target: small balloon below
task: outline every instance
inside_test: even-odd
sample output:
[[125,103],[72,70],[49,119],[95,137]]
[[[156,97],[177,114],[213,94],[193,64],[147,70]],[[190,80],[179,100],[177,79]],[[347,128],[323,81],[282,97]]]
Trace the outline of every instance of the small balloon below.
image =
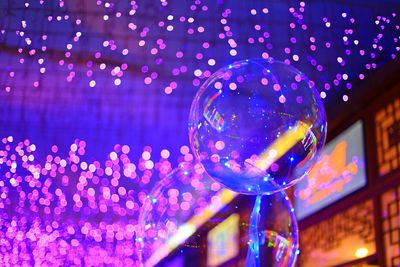
[[255,202],[254,207],[249,217],[249,225],[242,224],[245,228],[245,237],[241,240],[248,243],[248,250],[246,262],[246,267],[268,266],[275,267],[291,267],[295,264],[298,252],[298,230],[297,221],[291,204],[289,199],[284,191],[272,195],[266,196],[257,196]]

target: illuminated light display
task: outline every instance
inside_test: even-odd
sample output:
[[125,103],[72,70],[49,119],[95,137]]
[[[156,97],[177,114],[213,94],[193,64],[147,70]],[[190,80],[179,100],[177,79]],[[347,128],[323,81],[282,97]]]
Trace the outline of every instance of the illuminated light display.
[[[83,140],[77,140],[71,145],[67,153],[59,153],[62,148],[52,145],[51,152],[42,159],[37,153],[41,148],[27,140],[19,142],[10,136],[1,140],[0,153],[0,169],[4,178],[0,181],[0,207],[4,212],[0,213],[0,230],[1,250],[0,265],[29,264],[33,262],[44,264],[97,265],[106,264],[135,266],[141,263],[141,248],[145,247],[150,254],[154,251],[157,261],[161,259],[183,242],[199,227],[236,196],[233,192],[221,189],[220,185],[203,176],[203,171],[188,157],[182,160],[178,168],[173,171],[171,162],[166,159],[169,152],[164,149],[159,160],[154,159],[151,147],[145,147],[138,162],[132,161],[129,155],[131,148],[126,145],[116,145],[105,161],[89,160],[87,153],[88,145]],[[162,208],[169,218],[175,219],[168,224],[172,231],[165,231],[161,223],[156,225],[145,222],[145,234],[141,230],[143,225],[140,220],[140,213],[148,208]],[[151,193],[154,189],[154,181],[173,173],[180,184],[172,184],[167,191],[167,198],[151,199]],[[168,240],[163,248],[156,251],[150,250],[158,238]],[[182,146],[181,150],[185,155],[189,155],[187,146]],[[147,205],[149,199],[152,205]]]
[[[363,80],[370,70],[378,68],[381,60],[387,61],[396,57],[399,53],[398,16],[396,7],[376,12],[366,19],[342,10],[324,13],[317,4],[302,1],[297,5],[286,6],[278,3],[260,3],[244,7],[232,1],[222,3],[213,1],[195,1],[191,4],[168,3],[164,1],[151,1],[143,4],[138,1],[122,2],[106,2],[101,0],[83,6],[76,0],[51,3],[45,1],[5,2],[0,6],[3,16],[0,32],[0,42],[12,56],[8,59],[13,62],[7,70],[7,81],[2,86],[7,94],[19,87],[18,79],[22,74],[24,68],[31,68],[35,75],[30,75],[26,82],[32,89],[43,87],[42,81],[57,69],[64,73],[63,80],[69,83],[84,83],[91,88],[102,87],[102,76],[108,76],[107,85],[117,87],[123,86],[130,79],[132,71],[139,75],[143,86],[156,88],[169,95],[188,81],[196,86],[214,71],[214,67],[227,62],[227,58],[237,59],[245,57],[279,58],[304,70],[322,91],[325,97],[335,93],[333,88],[339,90],[344,102],[349,97],[346,93],[357,80]],[[278,36],[272,28],[284,8],[286,12],[285,27],[288,34]],[[322,14],[310,24],[306,22],[317,9]],[[355,72],[354,58],[361,63]],[[252,19],[242,24],[243,15]],[[327,32],[319,36],[313,35],[319,30]],[[56,28],[63,28],[64,35],[60,35]],[[335,64],[327,64],[327,55]],[[13,17],[17,12],[24,15]],[[247,34],[242,34],[242,29],[246,29]],[[370,9],[360,5],[359,9]],[[204,21],[203,17],[213,18]],[[247,55],[252,49],[254,54]],[[108,31],[112,26],[115,31]]]
[[296,214],[300,220],[366,185],[366,174],[364,154],[363,127],[360,120],[345,131],[326,145],[318,162],[312,168],[304,180],[299,183],[296,187],[295,192],[296,197],[295,202],[295,208]]
[[208,240],[207,251],[207,266],[218,266],[223,263],[233,258],[239,254],[239,214],[232,214],[226,219],[217,226],[208,232],[207,238]]
[[[251,2],[198,0],[192,1],[75,1],[27,1],[0,1],[0,141],[0,265],[133,265],[138,264],[138,250],[142,240],[136,236],[140,211],[155,183],[183,162],[190,162],[195,170],[185,182],[185,188],[175,187],[161,205],[177,219],[171,227],[183,225],[196,212],[205,209],[221,189],[221,184],[203,180],[203,170],[197,166],[187,148],[186,117],[195,89],[218,68],[232,61],[250,57],[277,58],[304,71],[320,91],[321,98],[328,102],[337,94],[344,101],[349,101],[351,90],[374,71],[399,54],[399,9],[396,3],[371,3],[353,4],[354,13],[345,5],[324,8],[318,3],[304,1],[291,5],[287,3],[258,1]],[[227,144],[215,143],[215,149],[223,149]],[[215,123],[224,123],[215,113]],[[150,225],[149,237],[156,237]],[[230,90],[237,90],[232,83]]]
[[345,186],[352,180],[353,176],[357,175],[358,171],[358,167],[353,161],[346,165],[347,151],[348,141],[342,141],[337,144],[331,154],[324,156],[319,162],[314,165],[312,170],[308,174],[309,179],[308,180],[309,185],[313,183],[316,184],[304,189],[299,192],[299,198],[308,205],[311,205],[325,199],[330,194],[343,191]]

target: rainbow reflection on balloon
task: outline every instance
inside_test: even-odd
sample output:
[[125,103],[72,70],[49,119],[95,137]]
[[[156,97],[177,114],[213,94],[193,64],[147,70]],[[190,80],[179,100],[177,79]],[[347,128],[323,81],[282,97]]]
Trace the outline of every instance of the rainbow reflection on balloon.
[[324,108],[319,95],[312,82],[302,73],[290,65],[271,59],[255,59],[236,62],[219,70],[210,77],[200,88],[192,103],[189,120],[189,136],[192,149],[197,157],[202,163],[209,175],[229,188],[237,192],[247,194],[269,194],[289,187],[305,176],[325,141],[327,125]]
[[294,266],[298,252],[298,230],[296,218],[291,204],[286,194],[282,191],[268,196],[257,196],[253,210],[250,215],[249,226],[245,228],[246,232],[245,236],[242,240],[249,244],[246,262],[246,266],[252,267],[257,266],[286,267]]

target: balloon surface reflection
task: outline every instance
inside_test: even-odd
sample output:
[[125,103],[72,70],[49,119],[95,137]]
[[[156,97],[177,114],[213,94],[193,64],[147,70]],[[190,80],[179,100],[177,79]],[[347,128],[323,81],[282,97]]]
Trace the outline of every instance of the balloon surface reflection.
[[210,176],[234,191],[246,194],[266,194],[278,191],[289,187],[305,176],[325,141],[326,133],[326,118],[324,108],[319,95],[312,82],[302,73],[290,65],[271,59],[256,59],[237,62],[219,70],[208,79],[200,88],[192,103],[189,120],[189,135],[192,148],[196,156],[202,163]]

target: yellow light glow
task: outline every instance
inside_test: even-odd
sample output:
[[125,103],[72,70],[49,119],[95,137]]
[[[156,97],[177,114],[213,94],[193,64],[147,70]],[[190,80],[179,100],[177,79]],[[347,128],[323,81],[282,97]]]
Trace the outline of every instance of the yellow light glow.
[[235,213],[230,215],[227,219],[220,223],[214,228],[208,232],[207,238],[208,242],[207,249],[207,266],[218,266],[236,256],[239,252],[239,244],[238,240],[239,236],[239,223],[240,215]]
[[146,267],[150,267],[154,266],[181,244],[188,238],[195,233],[195,231],[199,228],[206,222],[210,219],[220,210],[225,206],[231,202],[238,194],[234,192],[226,189],[224,189],[216,195],[220,200],[219,204],[217,205],[212,204],[208,206],[199,214],[194,216],[188,221],[184,224],[180,226],[175,234],[170,238],[169,238],[165,244],[155,251],[145,263],[144,266]]
[[358,258],[363,258],[367,256],[369,252],[367,248],[363,247],[359,248],[358,248],[355,253],[355,256]]
[[298,142],[304,139],[310,126],[304,123],[298,122],[296,126],[285,133],[279,138],[261,155],[259,160],[255,164],[258,169],[264,170],[268,169],[275,161],[281,157],[288,151]]

